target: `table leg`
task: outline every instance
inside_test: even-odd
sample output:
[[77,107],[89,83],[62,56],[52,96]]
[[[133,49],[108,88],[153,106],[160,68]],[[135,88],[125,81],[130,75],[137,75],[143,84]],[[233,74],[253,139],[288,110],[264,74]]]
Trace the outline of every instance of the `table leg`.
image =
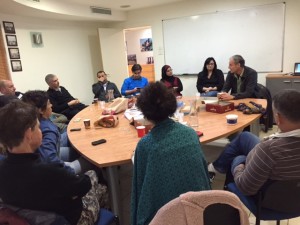
[[117,166],[112,166],[107,168],[107,175],[109,189],[111,198],[112,210],[114,214],[118,216],[120,221],[122,221],[121,218],[121,212],[120,208],[121,204],[120,197],[120,187],[118,170]]
[[255,119],[257,120],[253,121],[254,122],[250,124],[250,132],[257,136],[258,137],[259,137],[260,129],[260,119]]

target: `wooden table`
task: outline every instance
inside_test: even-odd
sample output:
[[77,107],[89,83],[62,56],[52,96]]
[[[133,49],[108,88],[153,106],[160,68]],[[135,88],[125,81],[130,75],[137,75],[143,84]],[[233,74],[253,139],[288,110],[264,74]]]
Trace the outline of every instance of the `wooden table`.
[[[107,167],[108,175],[108,181],[112,199],[113,211],[120,216],[119,204],[118,200],[119,198],[118,175],[116,166],[128,163],[131,163],[131,159],[134,151],[139,140],[134,126],[129,125],[129,121],[125,118],[123,114],[118,115],[119,123],[117,127],[113,128],[107,128],[95,129],[93,123],[100,118],[102,111],[98,105],[91,105],[78,113],[70,122],[68,128],[68,135],[71,143],[80,153],[85,158],[99,167]],[[257,135],[259,131],[259,122],[260,114],[256,114],[246,115],[236,110],[221,114],[206,112],[203,107],[199,114],[199,127],[195,129],[203,132],[204,134],[200,139],[201,143],[208,143],[234,133],[241,130],[251,124],[251,131]],[[238,123],[235,125],[227,125],[225,115],[234,113],[238,115]],[[267,103],[265,99],[243,99],[241,100],[235,100],[234,103],[253,101],[266,107]],[[100,139],[107,139],[106,143],[95,146],[91,146],[91,142]],[[85,129],[83,122],[84,119],[91,119],[91,129]],[[73,128],[81,128],[81,131],[69,131]]]

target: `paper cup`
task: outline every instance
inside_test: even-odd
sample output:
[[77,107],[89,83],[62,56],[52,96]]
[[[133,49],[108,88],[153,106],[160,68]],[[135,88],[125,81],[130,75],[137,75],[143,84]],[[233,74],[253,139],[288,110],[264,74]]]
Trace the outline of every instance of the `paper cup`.
[[100,101],[100,105],[99,103],[101,109],[105,109],[105,101]]
[[136,129],[137,129],[137,133],[139,138],[143,137],[145,134],[145,126],[137,126]]
[[91,119],[85,119],[83,120],[85,128],[88,129],[91,127],[90,120]]
[[235,125],[237,123],[238,115],[232,114],[228,114],[230,115],[226,115],[227,124],[231,125]]

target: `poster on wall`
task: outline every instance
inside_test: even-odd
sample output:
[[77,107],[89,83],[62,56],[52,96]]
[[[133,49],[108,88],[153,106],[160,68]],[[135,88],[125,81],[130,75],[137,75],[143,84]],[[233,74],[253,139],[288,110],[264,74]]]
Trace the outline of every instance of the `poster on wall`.
[[129,54],[128,56],[127,54],[128,65],[132,65],[137,63],[137,61],[136,54]]
[[149,51],[153,51],[152,40],[152,38],[143,38],[145,39],[140,39],[140,44],[141,52]]

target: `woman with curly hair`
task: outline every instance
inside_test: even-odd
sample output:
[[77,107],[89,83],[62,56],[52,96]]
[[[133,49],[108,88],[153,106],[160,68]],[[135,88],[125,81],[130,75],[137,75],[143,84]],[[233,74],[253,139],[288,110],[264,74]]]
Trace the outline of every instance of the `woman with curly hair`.
[[200,145],[199,139],[195,131],[191,128],[176,122],[169,118],[176,110],[177,105],[176,98],[173,93],[161,82],[155,82],[144,88],[136,103],[137,107],[142,111],[146,119],[152,122],[154,126],[150,132],[140,140],[136,147],[134,161],[131,209],[131,224],[149,224],[156,213],[164,204],[177,197],[181,194],[190,191],[210,190],[210,186],[206,161]]

